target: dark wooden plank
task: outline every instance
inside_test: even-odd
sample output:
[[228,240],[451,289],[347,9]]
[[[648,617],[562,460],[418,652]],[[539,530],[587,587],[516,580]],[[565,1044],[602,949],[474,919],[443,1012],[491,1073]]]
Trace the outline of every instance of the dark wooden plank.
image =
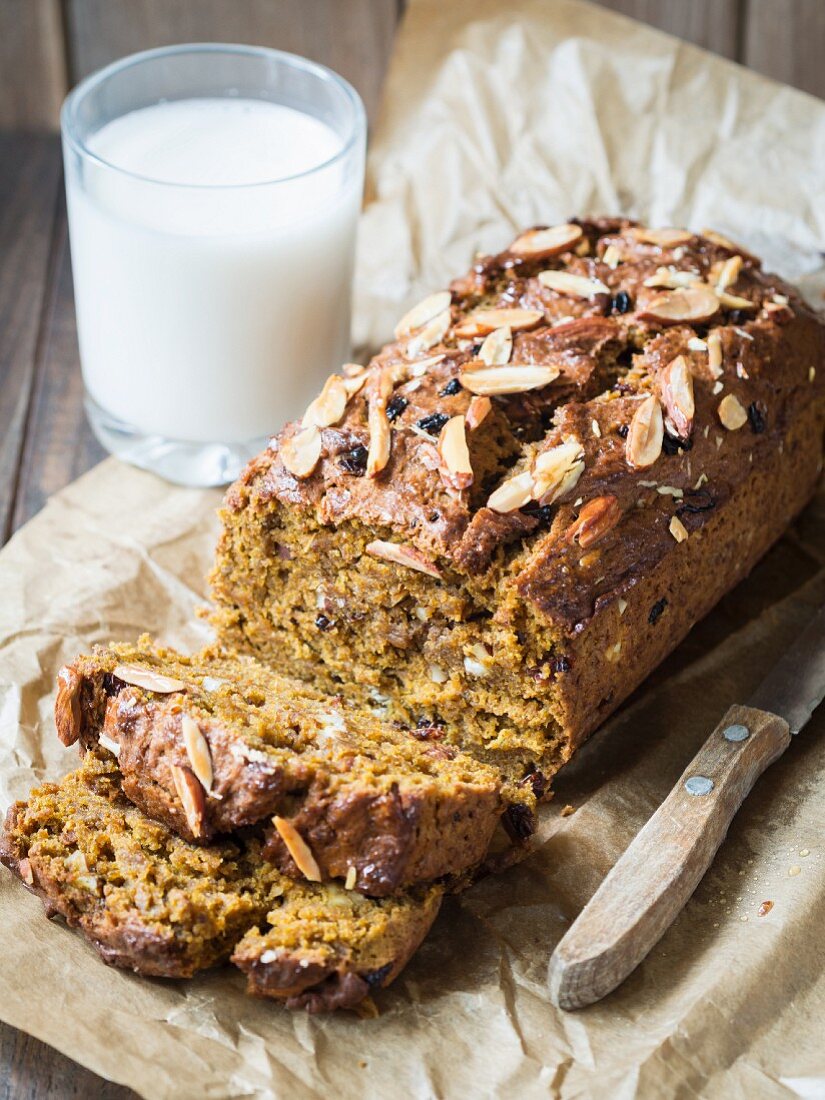
[[739,30],[739,0],[596,0],[602,5],[658,28],[728,58],[736,59]]
[[51,249],[61,176],[59,146],[55,137],[0,135],[0,332],[2,336],[0,343],[0,544],[8,536],[13,510],[13,501],[33,385],[41,317],[51,260]]
[[39,1041],[4,1024],[0,1024],[0,1100],[115,1100],[131,1100],[138,1095],[127,1088],[108,1082]]
[[774,0],[745,0],[742,62],[764,74],[825,99],[825,65],[822,60],[825,47],[825,3],[821,0],[784,0],[781,4]]
[[67,88],[67,80],[61,7],[60,0],[0,0],[0,129],[57,129],[60,104]]
[[191,41],[222,41],[258,44],[294,52],[326,64],[351,81],[363,97],[370,119],[374,118],[398,17],[398,0],[246,0],[198,0],[197,4],[188,0],[68,0],[67,17],[72,78],[78,78],[123,55],[154,46]]
[[55,230],[53,277],[43,309],[43,320],[35,371],[35,377],[13,511],[12,528],[16,529],[42,508],[49,496],[80,476],[104,457],[105,452],[92,433],[83,410],[83,388],[78,351],[65,206],[61,198]]

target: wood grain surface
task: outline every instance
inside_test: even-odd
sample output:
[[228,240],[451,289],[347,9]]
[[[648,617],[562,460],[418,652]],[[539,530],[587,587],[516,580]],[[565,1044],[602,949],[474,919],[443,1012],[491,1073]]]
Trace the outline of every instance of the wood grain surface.
[[[156,45],[195,39],[256,42],[305,54],[337,69],[358,87],[374,121],[395,30],[404,0],[0,0],[0,451],[0,542],[41,508],[48,496],[97,462],[102,454],[86,423],[83,413],[57,138],[20,132],[57,128],[60,101],[68,87],[81,76],[122,54]],[[605,6],[649,23],[813,93],[825,96],[825,3],[820,0],[603,0]],[[129,1097],[132,1092],[103,1081],[32,1038],[0,1024],[0,1100]]]

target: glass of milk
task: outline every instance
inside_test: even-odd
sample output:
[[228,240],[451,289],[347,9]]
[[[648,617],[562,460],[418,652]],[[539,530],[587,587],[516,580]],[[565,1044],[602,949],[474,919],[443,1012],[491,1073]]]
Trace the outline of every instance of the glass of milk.
[[62,110],[62,130],[78,332],[87,412],[95,433],[107,449],[126,460],[186,485],[217,485],[231,481],[287,419],[299,416],[324,382],[350,355],[350,299],[357,217],[362,197],[366,131],[364,107],[354,88],[328,69],[288,53],[244,46],[202,44],[156,49],[129,57],[88,78],[70,94]]

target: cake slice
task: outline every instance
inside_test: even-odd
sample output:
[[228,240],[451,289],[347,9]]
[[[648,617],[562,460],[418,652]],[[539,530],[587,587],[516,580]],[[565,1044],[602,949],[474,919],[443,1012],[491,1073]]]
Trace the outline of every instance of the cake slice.
[[45,783],[10,808],[0,842],[0,859],[42,898],[49,917],[60,913],[70,925],[79,927],[107,963],[146,975],[181,979],[229,959],[234,949],[238,965],[248,974],[251,991],[313,1010],[355,1006],[370,991],[387,985],[401,970],[435,919],[443,890],[436,885],[387,900],[372,900],[334,886],[294,882],[262,858],[260,840],[252,835],[203,846],[191,844],[146,816],[121,793],[120,778],[113,756],[99,749],[87,754],[81,767],[58,783]]
[[301,421],[287,425],[228,491],[212,583],[221,642],[363,703],[376,695],[387,699],[389,717],[406,724],[429,720],[449,742],[542,793],[552,775],[777,539],[811,496],[821,468],[825,397],[825,323],[796,292],[748,252],[716,233],[641,226],[622,219],[579,220],[526,231],[499,255],[479,257],[469,272],[422,301],[398,321],[393,338],[364,369],[348,365],[329,379]]
[[79,740],[84,749],[101,745],[116,755],[125,794],[140,808],[187,839],[201,841],[261,822],[267,823],[265,856],[285,873],[315,881],[342,878],[349,887],[380,897],[407,886],[464,871],[481,861],[506,803],[496,771],[439,742],[437,728],[405,729],[275,674],[252,660],[211,653],[189,658],[142,640],[137,646],[114,646],[82,656],[60,671],[55,711],[58,734],[66,746]]

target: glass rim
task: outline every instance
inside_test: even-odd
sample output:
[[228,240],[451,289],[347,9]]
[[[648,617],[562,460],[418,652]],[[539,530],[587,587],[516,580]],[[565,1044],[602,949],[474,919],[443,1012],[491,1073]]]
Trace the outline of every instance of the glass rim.
[[[92,73],[77,84],[66,97],[61,107],[60,120],[62,137],[78,155],[108,170],[129,178],[161,187],[207,191],[239,191],[276,185],[302,179],[329,168],[346,157],[366,132],[366,112],[361,97],[350,83],[329,67],[296,54],[268,47],[229,43],[186,43],[155,48],[130,54]],[[350,126],[340,148],[330,157],[316,165],[298,172],[249,183],[212,184],[208,183],[180,183],[148,176],[122,167],[93,152],[76,132],[78,104],[89,94],[119,72],[152,59],[170,55],[199,53],[232,53],[265,58],[311,74],[325,84],[331,85],[343,94],[351,110]]]

